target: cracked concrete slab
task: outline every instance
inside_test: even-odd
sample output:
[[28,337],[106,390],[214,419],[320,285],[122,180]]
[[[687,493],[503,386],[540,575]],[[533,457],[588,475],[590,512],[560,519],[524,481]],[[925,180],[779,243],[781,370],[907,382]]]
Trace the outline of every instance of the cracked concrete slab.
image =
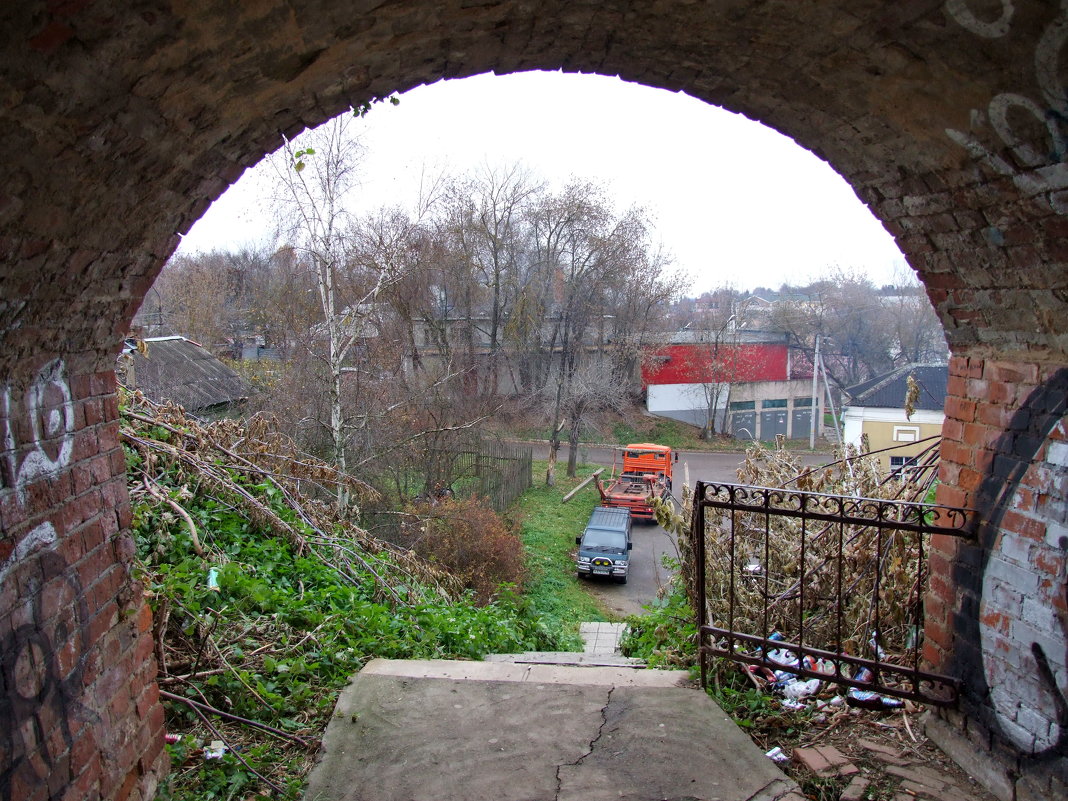
[[564,801],[698,799],[725,801],[771,801],[795,787],[701,690],[681,686],[687,675],[679,672],[493,663],[374,660],[343,691],[325,736],[321,760],[311,774],[305,801],[484,801]]
[[559,801],[605,801],[623,799],[701,799],[727,801],[752,801],[757,798],[774,799],[794,786],[751,742],[708,697],[696,690],[677,688],[615,688],[604,711],[605,723],[588,755],[575,764],[561,769]]

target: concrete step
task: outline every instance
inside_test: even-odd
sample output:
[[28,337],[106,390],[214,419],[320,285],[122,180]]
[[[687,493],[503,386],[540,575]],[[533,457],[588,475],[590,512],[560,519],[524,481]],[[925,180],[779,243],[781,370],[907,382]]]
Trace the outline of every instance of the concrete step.
[[616,801],[620,799],[717,799],[721,801],[786,801],[797,788],[701,690],[693,687],[685,671],[490,662],[402,661],[374,660],[343,690],[324,737],[322,758],[310,775],[305,801],[430,801],[441,798],[480,801]]
[[494,662],[507,662],[521,664],[537,664],[566,665],[595,667],[600,666],[644,668],[646,663],[640,658],[626,657],[616,654],[606,654],[570,652],[526,652],[517,654],[493,654],[485,656],[485,661]]
[[594,622],[580,623],[580,634],[585,644],[584,652],[605,655],[619,654],[619,644],[627,629],[626,624],[622,623]]
[[505,661],[403,660],[376,659],[369,663],[358,676],[387,676],[417,679],[444,679],[454,681],[483,681],[525,683],[644,687],[693,687],[688,671],[649,669],[636,670],[630,665],[585,666],[548,663],[522,663]]

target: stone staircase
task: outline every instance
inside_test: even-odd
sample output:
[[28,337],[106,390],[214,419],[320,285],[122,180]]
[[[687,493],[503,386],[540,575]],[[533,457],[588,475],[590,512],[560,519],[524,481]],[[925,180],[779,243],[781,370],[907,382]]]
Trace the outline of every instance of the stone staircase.
[[485,657],[485,661],[504,663],[596,667],[628,667],[638,669],[645,668],[645,662],[641,659],[622,656],[619,650],[619,645],[627,626],[622,623],[590,622],[580,624],[580,631],[585,647],[583,652],[527,652],[515,654],[492,654]]
[[439,799],[481,801],[659,801],[663,799],[718,801],[805,801],[794,782],[787,778],[683,671],[656,670],[618,653],[623,624],[587,623],[580,628],[586,649],[581,653],[529,653],[493,656],[482,662],[435,660],[372,660],[341,694],[324,737],[321,759],[310,775],[304,801],[432,801]]

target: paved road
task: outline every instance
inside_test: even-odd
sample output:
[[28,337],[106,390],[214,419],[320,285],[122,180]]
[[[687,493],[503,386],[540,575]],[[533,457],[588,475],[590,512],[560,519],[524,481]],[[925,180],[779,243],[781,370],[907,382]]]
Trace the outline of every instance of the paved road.
[[[626,585],[616,584],[610,580],[590,579],[587,586],[608,609],[620,615],[643,614],[642,607],[655,599],[659,588],[667,582],[671,574],[662,566],[663,554],[677,555],[674,538],[658,526],[636,521],[633,530],[634,548],[631,555],[630,576]],[[698,480],[737,482],[737,469],[744,459],[744,452],[686,452],[680,454],[680,460],[674,470],[674,485],[680,488],[685,480],[692,485]],[[617,470],[620,463],[618,453],[609,448],[591,446],[580,448],[580,462],[611,466],[615,454]],[[822,454],[802,454],[802,462],[807,465],[819,465],[830,458]],[[547,459],[548,445],[535,443],[534,459]],[[565,468],[568,450],[564,445],[559,456],[561,471]]]

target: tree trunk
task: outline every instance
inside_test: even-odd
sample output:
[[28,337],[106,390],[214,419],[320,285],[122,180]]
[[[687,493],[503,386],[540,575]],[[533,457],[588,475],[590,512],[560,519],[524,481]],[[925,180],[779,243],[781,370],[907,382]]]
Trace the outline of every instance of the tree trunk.
[[555,472],[559,446],[559,438],[555,435],[550,441],[548,464],[546,471],[546,487],[555,487]]
[[581,413],[575,411],[572,415],[571,423],[569,433],[569,453],[567,469],[567,475],[571,478],[575,478],[577,473],[577,464],[579,439],[579,435],[581,427]]

